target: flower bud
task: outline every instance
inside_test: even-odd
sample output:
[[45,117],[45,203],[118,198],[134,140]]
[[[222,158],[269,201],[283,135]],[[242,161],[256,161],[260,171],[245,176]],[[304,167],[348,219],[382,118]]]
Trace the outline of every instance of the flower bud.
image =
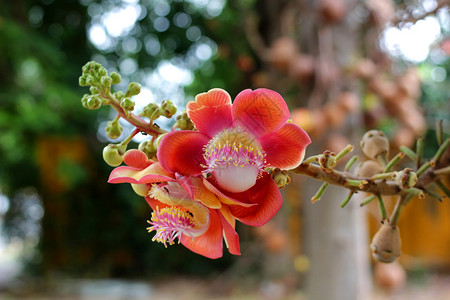
[[110,76],[112,80],[112,84],[117,84],[121,82],[121,77],[119,73],[115,72],[111,72],[110,75]]
[[95,110],[100,108],[102,104],[102,102],[99,96],[97,95],[92,95],[87,99],[86,104],[84,107],[91,110]]
[[125,111],[130,111],[134,110],[135,103],[128,97],[126,97],[121,100],[120,105]]
[[160,110],[162,115],[167,118],[170,118],[176,113],[177,109],[175,105],[169,100],[163,100],[161,104]]
[[413,170],[409,168],[405,168],[404,170],[397,172],[396,171],[395,178],[396,182],[399,184],[402,189],[410,188],[414,186],[417,183],[418,179],[417,175]]
[[111,77],[107,76],[102,76],[100,80],[101,84],[104,87],[108,87],[109,89],[110,85],[111,87],[112,81]]
[[100,92],[98,88],[94,86],[91,86],[90,89],[91,94],[94,95],[100,94]]
[[271,175],[273,179],[277,185],[279,189],[283,188],[284,187],[290,183],[290,178],[287,172],[287,171],[276,168],[272,173]]
[[83,75],[79,77],[79,84],[82,88],[84,86],[88,86],[86,79],[87,81],[87,75]]
[[84,94],[81,100],[82,106],[85,108],[87,108],[87,102],[90,98],[92,96],[88,94]]
[[194,125],[188,116],[186,111],[182,111],[176,118],[176,121],[173,127],[174,128],[178,128],[182,130],[192,130],[194,129]]
[[94,85],[96,81],[96,80],[92,75],[88,75],[86,78],[86,85]]
[[361,144],[362,150],[365,155],[371,159],[376,159],[378,155],[383,154],[387,154],[389,149],[389,142],[383,132],[378,130],[371,130],[366,132],[361,140]]
[[383,172],[383,167],[377,162],[372,160],[368,160],[361,163],[356,170],[356,175],[363,178],[369,178],[375,175]]
[[370,247],[372,252],[372,256],[377,260],[385,263],[389,263],[394,261],[401,253],[401,243],[399,231],[397,226],[393,226],[386,222],[380,227],[378,231],[374,236]]
[[118,91],[113,94],[116,99],[120,101],[123,97],[124,99],[125,94],[121,91]]
[[157,149],[155,146],[153,141],[151,140],[148,140],[141,142],[138,147],[138,149],[146,154],[149,159],[150,159],[156,155]]
[[167,133],[163,133],[165,134],[160,134],[154,141],[154,145],[157,150],[159,146],[161,141],[163,138]]
[[322,168],[326,170],[331,170],[335,167],[337,162],[335,153],[332,152],[328,150],[327,150],[320,156],[319,161],[319,163]]
[[98,64],[99,66],[97,73],[97,76],[100,78],[106,75],[107,73],[106,67],[105,69],[101,64]]
[[123,130],[123,128],[120,124],[118,120],[108,121],[106,128],[105,129],[108,137],[112,139],[116,139],[119,138]]
[[141,114],[141,115],[146,117],[152,120],[154,120],[160,117],[160,108],[158,104],[154,103],[149,103],[149,104],[145,106]]
[[113,167],[115,167],[121,164],[123,160],[124,152],[125,154],[124,148],[125,147],[113,144],[110,144],[104,148],[102,153],[104,161],[109,165]]
[[98,63],[94,61],[88,61],[82,68],[82,73],[85,74],[95,74],[100,67],[101,65]]
[[140,93],[141,89],[141,85],[139,83],[135,82],[130,82],[128,86],[128,88],[126,94],[127,96],[131,96],[138,95]]

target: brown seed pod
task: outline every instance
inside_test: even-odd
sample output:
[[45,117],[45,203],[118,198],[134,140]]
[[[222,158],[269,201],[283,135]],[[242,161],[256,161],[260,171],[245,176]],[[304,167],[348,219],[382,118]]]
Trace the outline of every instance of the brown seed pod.
[[375,281],[379,286],[388,291],[394,291],[399,289],[405,285],[406,281],[406,272],[404,268],[396,261],[395,262],[388,264],[376,262],[374,266],[374,277]]
[[315,66],[315,61],[313,57],[309,55],[301,54],[297,54],[291,62],[289,66],[289,73],[291,77],[295,80],[300,82],[304,82],[310,80],[314,74]]
[[376,174],[382,173],[383,172],[383,168],[378,162],[371,160],[367,160],[358,165],[357,169],[356,170],[356,175],[363,178],[369,178]]
[[396,131],[392,140],[393,146],[398,149],[401,146],[405,146],[409,147],[412,146],[415,141],[416,138],[414,133],[411,129],[403,127],[403,128],[398,129],[398,131]]
[[370,81],[369,86],[370,89],[382,98],[388,101],[394,101],[396,100],[397,92],[397,86],[395,83],[388,80],[379,76],[377,76]]
[[366,79],[368,79],[374,76],[377,70],[375,63],[372,60],[368,59],[361,59],[356,65],[353,70],[354,74],[358,77]]
[[328,137],[323,150],[327,149],[333,152],[337,153],[343,149],[349,144],[350,144],[350,140],[345,136],[341,134],[337,134],[335,133],[328,136]]
[[332,23],[340,21],[346,16],[347,12],[347,8],[346,1],[342,0],[321,0],[319,3],[319,10],[324,19],[328,22]]
[[337,127],[343,124],[346,118],[347,114],[345,110],[339,105],[336,103],[327,103],[323,108],[323,112],[326,118],[327,125],[331,126],[332,127]]
[[373,159],[377,159],[377,155],[378,156],[382,154],[387,154],[389,150],[389,142],[383,132],[378,130],[371,130],[366,132],[363,137],[360,143],[363,152],[368,158]]
[[379,229],[377,233],[373,236],[372,242],[370,246],[372,252],[372,256],[377,260],[386,263],[390,263],[394,261],[401,253],[401,243],[399,231],[397,226],[392,226],[386,221]]
[[384,25],[388,22],[394,19],[395,15],[395,6],[392,0],[366,0],[366,4],[373,14],[376,22],[380,24],[380,25]]
[[337,97],[336,101],[339,106],[345,111],[348,113],[352,113],[358,110],[359,109],[359,105],[360,103],[359,98],[355,93],[351,92],[343,92]]
[[407,69],[405,73],[401,76],[397,78],[397,85],[399,89],[399,92],[413,99],[418,99],[421,93],[421,81],[418,72],[416,68],[410,67],[412,68]]
[[292,112],[290,116],[293,123],[299,126],[304,129],[307,133],[311,134],[313,130],[314,124],[313,116],[311,110],[310,110],[306,108],[297,108]]
[[283,71],[288,71],[290,63],[291,63],[298,53],[298,48],[295,42],[292,38],[288,37],[281,37],[277,39],[269,50],[267,60],[277,68]]

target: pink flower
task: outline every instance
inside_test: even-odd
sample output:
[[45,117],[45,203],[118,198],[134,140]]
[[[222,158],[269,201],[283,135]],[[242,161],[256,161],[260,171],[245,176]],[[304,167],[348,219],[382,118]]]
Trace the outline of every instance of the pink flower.
[[238,235],[235,231],[235,219],[227,206],[222,204],[218,197],[204,186],[200,178],[192,178],[169,172],[161,167],[159,163],[148,159],[144,153],[138,150],[128,150],[124,157],[124,162],[129,166],[121,166],[114,169],[109,178],[109,183],[131,183],[136,193],[144,197],[153,209],[148,232],[156,231],[153,241],[162,242],[165,246],[173,244],[177,240],[192,251],[210,258],[218,258],[222,256],[224,238],[230,252],[236,255],[240,254]]
[[188,103],[187,108],[188,114],[198,131],[181,130],[169,133],[162,140],[158,148],[157,157],[162,167],[171,172],[191,176],[204,176],[203,183],[207,189],[217,195],[221,202],[229,206],[231,214],[247,225],[258,226],[262,225],[272,218],[281,207],[282,199],[278,187],[268,173],[266,168],[292,169],[301,164],[305,154],[305,149],[311,141],[306,132],[296,125],[288,123],[289,111],[284,99],[277,93],[268,89],[246,90],[237,95],[233,104],[228,93],[221,89],[213,89],[205,93],[197,95],[195,100]]

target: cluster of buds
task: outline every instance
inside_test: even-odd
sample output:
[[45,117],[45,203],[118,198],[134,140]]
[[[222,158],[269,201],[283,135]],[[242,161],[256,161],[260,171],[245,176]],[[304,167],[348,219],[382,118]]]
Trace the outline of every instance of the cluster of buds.
[[158,149],[160,143],[165,134],[160,134],[157,138],[153,138],[149,140],[144,141],[139,144],[138,149],[145,153],[149,159],[157,160],[156,159],[156,153]]
[[186,111],[182,111],[176,118],[176,121],[172,128],[176,129],[177,128],[181,130],[194,130],[194,125],[192,121],[190,119]]
[[176,106],[169,100],[163,100],[159,106],[157,103],[150,103],[144,107],[143,111],[141,112],[140,116],[145,117],[146,117],[152,121],[156,120],[157,119],[162,116],[169,118],[176,114],[177,110]]
[[[105,105],[109,105],[119,114],[112,120],[108,121],[105,130],[108,137],[112,139],[117,139],[122,136],[123,128],[119,121],[121,118],[125,120],[136,128],[131,134],[122,141],[117,144],[110,144],[105,147],[103,151],[103,159],[111,166],[116,166],[122,163],[128,144],[137,133],[141,132],[150,136],[149,140],[140,143],[139,150],[143,151],[150,159],[156,159],[156,152],[161,139],[167,131],[160,128],[154,121],[160,117],[171,118],[176,114],[177,109],[174,103],[169,100],[164,100],[160,104],[154,103],[148,103],[139,114],[135,114],[135,101],[131,98],[141,93],[141,85],[136,82],[129,82],[126,92],[120,91],[112,91],[111,85],[120,83],[122,79],[118,73],[114,72],[108,73],[105,67],[98,63],[91,61],[82,67],[82,74],[79,79],[80,86],[89,86],[91,94],[85,94],[81,100],[83,107],[91,110],[100,108]],[[191,130],[195,127],[185,111],[178,115],[173,129],[179,128]]]

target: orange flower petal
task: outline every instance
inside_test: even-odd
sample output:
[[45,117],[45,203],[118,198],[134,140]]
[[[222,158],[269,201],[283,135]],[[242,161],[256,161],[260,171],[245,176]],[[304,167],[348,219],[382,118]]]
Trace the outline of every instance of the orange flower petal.
[[232,127],[231,106],[231,97],[226,91],[216,88],[217,89],[212,89],[205,93],[198,94],[195,99],[187,104],[187,111],[190,118],[199,132],[203,133],[211,138],[224,128]]
[[246,129],[256,137],[261,137],[279,129],[285,124],[289,117],[289,110],[284,100],[281,95],[274,91],[266,89],[258,89],[253,91],[248,88],[237,95],[233,104],[232,109],[233,121],[235,126],[240,126]]
[[206,188],[213,193],[218,196],[219,200],[224,204],[231,205],[239,205],[245,207],[249,207],[257,204],[252,203],[249,203],[243,202],[225,194],[217,188],[211,183],[206,179],[204,177],[203,182],[203,183]]
[[157,154],[158,160],[163,168],[171,172],[175,173],[177,172],[186,176],[200,176],[204,168],[200,165],[204,163],[203,150],[204,145],[208,143],[210,139],[205,135],[199,132],[183,130],[179,131],[174,131],[169,133],[163,137],[159,146]]
[[234,228],[234,226],[220,213],[224,210],[219,211],[219,216],[222,224],[225,243],[230,253],[236,255],[240,255],[241,253],[240,252],[239,237]]
[[274,167],[282,169],[293,169],[300,165],[304,157],[306,147],[311,143],[311,140],[307,133],[297,125],[291,123],[287,123],[277,131],[263,137],[258,140],[266,154],[266,160],[270,167]]
[[251,203],[258,204],[251,207],[244,207],[236,205],[231,205],[230,208],[231,213],[242,223],[252,226],[259,226],[263,225],[271,219],[278,211],[281,207],[282,203],[282,198],[278,187],[269,174],[264,174],[262,178],[258,179],[256,183],[252,188],[245,192],[235,195],[235,197],[246,197]]
[[148,158],[145,153],[137,149],[133,149],[126,151],[126,152],[124,156],[124,163],[129,166],[132,167],[140,169],[144,169],[146,168],[150,165],[154,163],[155,162],[149,159]]
[[181,243],[186,247],[192,251],[196,253],[212,259],[220,258],[222,256],[223,248],[223,244],[222,240],[223,234],[222,225],[218,214],[216,210],[210,210],[210,225],[207,231],[203,235],[193,238],[186,235],[182,235],[181,239]]
[[174,180],[168,172],[162,169],[160,165],[155,163],[146,168],[142,170],[131,167],[123,166],[115,168],[111,173],[109,178],[108,183],[129,183],[140,184],[161,182],[172,181]]

